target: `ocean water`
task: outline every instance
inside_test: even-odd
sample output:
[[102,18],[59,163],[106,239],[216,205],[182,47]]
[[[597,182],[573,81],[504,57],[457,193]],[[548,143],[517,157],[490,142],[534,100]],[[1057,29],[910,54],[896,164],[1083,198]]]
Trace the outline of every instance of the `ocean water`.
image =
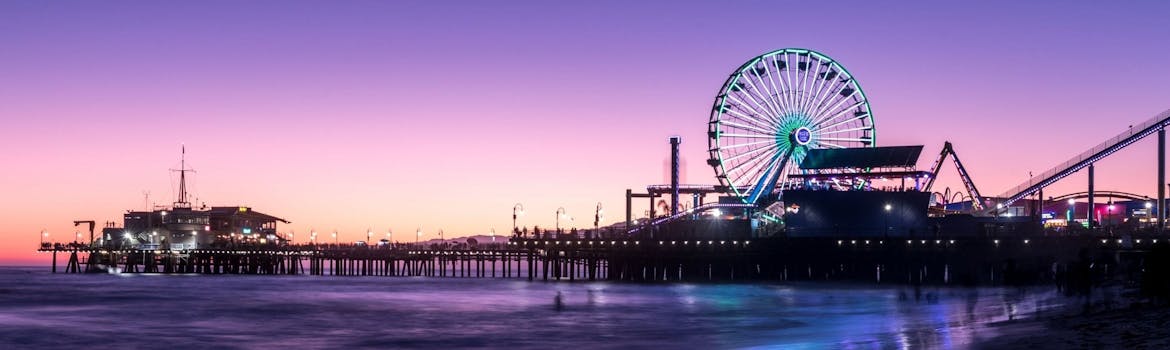
[[203,348],[226,349],[271,348],[465,348],[475,347],[547,349],[564,347],[689,349],[714,348],[846,349],[965,348],[996,336],[995,322],[1059,312],[1066,300],[1049,288],[922,288],[865,284],[803,283],[767,284],[638,284],[599,282],[532,282],[510,279],[299,276],[240,276],[109,274],[78,275],[50,274],[46,268],[6,268],[0,268],[0,349],[47,348]]

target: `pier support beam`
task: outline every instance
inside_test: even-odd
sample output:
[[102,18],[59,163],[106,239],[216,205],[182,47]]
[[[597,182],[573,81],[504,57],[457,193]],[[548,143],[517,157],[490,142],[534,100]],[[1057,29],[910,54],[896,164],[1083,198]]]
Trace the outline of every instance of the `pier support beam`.
[[1088,181],[1087,216],[1088,228],[1092,229],[1096,227],[1094,223],[1094,165],[1091,163],[1088,167]]
[[1166,178],[1165,152],[1166,148],[1166,130],[1163,128],[1158,130],[1158,147],[1157,154],[1158,180],[1157,187],[1158,199],[1154,207],[1157,211],[1157,233],[1162,234],[1165,226],[1166,212],[1165,204]]
[[670,137],[671,151],[671,205],[670,212],[671,216],[676,215],[678,212],[680,191],[679,184],[680,161],[679,156],[679,146],[681,142],[681,137],[677,136]]
[[625,228],[627,231],[630,230],[632,219],[632,189],[626,189],[625,220]]

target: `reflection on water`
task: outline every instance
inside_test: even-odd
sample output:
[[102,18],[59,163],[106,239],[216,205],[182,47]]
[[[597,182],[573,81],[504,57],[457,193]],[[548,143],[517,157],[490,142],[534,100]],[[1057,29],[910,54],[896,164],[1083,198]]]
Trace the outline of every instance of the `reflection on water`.
[[51,275],[41,269],[0,268],[0,347],[74,347],[89,346],[141,348],[172,344],[182,347],[247,348],[289,346],[317,348],[408,347],[504,347],[545,348],[586,343],[593,347],[751,348],[755,347],[868,349],[883,348],[959,347],[996,335],[987,324],[1015,318],[1027,318],[1061,307],[1064,300],[1045,287],[1027,290],[996,288],[918,288],[861,284],[681,284],[547,283],[497,279],[269,276]]

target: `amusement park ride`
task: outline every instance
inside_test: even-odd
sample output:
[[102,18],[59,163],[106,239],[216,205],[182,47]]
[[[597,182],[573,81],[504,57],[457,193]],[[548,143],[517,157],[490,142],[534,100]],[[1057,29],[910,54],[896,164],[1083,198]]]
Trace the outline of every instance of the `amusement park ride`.
[[[627,190],[627,230],[633,233],[683,221],[708,220],[720,217],[750,221],[754,236],[776,234],[776,227],[788,234],[804,229],[825,230],[829,224],[836,230],[863,231],[876,226],[883,235],[895,232],[913,233],[915,229],[928,230],[948,222],[925,217],[963,215],[967,222],[1028,220],[1014,204],[1023,203],[1036,217],[1044,205],[1043,188],[1082,169],[1089,168],[1089,184],[1088,199],[1087,218],[1094,211],[1093,163],[1147,136],[1159,134],[1157,208],[1163,207],[1165,192],[1165,127],[1170,126],[1169,110],[996,197],[983,197],[949,141],[944,146],[928,172],[914,169],[922,146],[878,147],[872,110],[865,94],[855,78],[839,62],[819,52],[797,48],[785,48],[754,57],[734,70],[719,89],[707,125],[708,163],[714,170],[718,185],[686,185],[678,183],[678,137],[672,137],[672,182],[668,185],[650,185],[645,194]],[[931,192],[940,170],[950,156],[966,192]],[[649,218],[643,222],[632,221],[631,198],[650,198]],[[865,205],[880,209],[842,215],[834,212],[850,207],[833,201],[850,201],[852,206]],[[656,200],[670,195],[669,213],[655,216]],[[679,195],[691,194],[694,202],[685,211],[679,202]],[[707,194],[721,195],[717,203],[703,203]],[[1157,212],[1157,222],[1164,222],[1164,209],[1150,209]],[[1111,198],[1139,198],[1134,195],[1114,196],[1102,193]],[[772,227],[773,232],[759,232],[760,227]],[[902,226],[900,230],[891,230],[892,225]],[[1021,201],[1035,195],[1035,200]]]

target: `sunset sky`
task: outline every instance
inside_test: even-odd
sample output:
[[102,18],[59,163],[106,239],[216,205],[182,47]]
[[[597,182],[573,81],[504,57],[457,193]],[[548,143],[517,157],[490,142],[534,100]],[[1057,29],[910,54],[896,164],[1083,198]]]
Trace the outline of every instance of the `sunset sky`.
[[[686,183],[716,183],[706,162],[706,124],[715,95],[728,74],[751,57],[782,47],[810,47],[839,61],[859,80],[872,105],[880,145],[926,145],[919,167],[928,168],[945,140],[951,141],[984,195],[995,195],[1170,107],[1170,31],[1168,2],[956,2],[662,1],[342,1],[78,2],[0,1],[0,264],[29,264],[47,261],[35,252],[42,228],[55,240],[72,241],[74,220],[120,221],[124,210],[144,208],[144,190],[157,205],[174,201],[180,145],[186,144],[196,198],[210,205],[243,205],[290,220],[295,233],[340,230],[343,242],[364,239],[367,227],[407,242],[421,226],[425,238],[510,231],[512,206],[520,202],[527,210],[519,225],[552,227],[559,206],[576,219],[563,226],[591,227],[595,204],[605,206],[605,224],[624,219],[624,190],[667,181],[668,136],[682,135]],[[1147,139],[1097,165],[1098,188],[1155,195],[1155,140]],[[1072,176],[1045,192],[1058,194],[1083,190],[1084,173]],[[935,189],[962,187],[948,165]]]

